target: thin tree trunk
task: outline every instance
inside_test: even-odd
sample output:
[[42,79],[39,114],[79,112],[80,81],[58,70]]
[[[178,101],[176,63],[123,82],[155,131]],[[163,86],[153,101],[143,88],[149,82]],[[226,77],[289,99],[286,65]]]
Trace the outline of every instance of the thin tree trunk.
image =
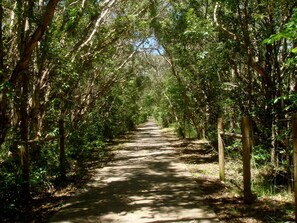
[[[286,163],[286,175],[288,187],[287,186],[288,193],[291,193],[292,191],[291,173],[291,159],[289,143],[289,138],[287,135],[284,140],[285,149]],[[289,130],[289,123],[287,123],[287,130]]]
[[[43,20],[40,25],[35,31],[31,37],[26,43],[27,44],[23,45],[24,36],[23,35],[24,21],[23,17],[20,16],[18,20],[19,25],[20,39],[19,38],[21,56],[19,61],[13,71],[10,77],[7,77],[8,81],[14,88],[22,72],[28,69],[32,54],[37,44],[41,39],[48,26],[54,15],[55,9],[59,0],[50,0],[48,3],[45,11]],[[4,88],[2,92],[0,92],[0,146],[4,142],[7,132],[9,124],[7,115],[8,103],[8,99],[6,95],[10,89]],[[22,12],[22,1],[17,7],[20,12]],[[0,80],[3,84],[4,78],[0,71]],[[2,7],[2,1],[0,1],[1,5]],[[0,53],[1,51],[1,45],[0,47]],[[0,16],[2,19],[2,14]],[[1,43],[1,36],[0,41]],[[0,56],[1,59],[1,53]]]
[[3,28],[2,30],[3,24],[2,25],[3,21],[3,8],[2,4],[3,4],[2,0],[0,0],[0,28],[1,26],[0,33],[0,83],[3,83],[4,78],[3,80],[4,73],[3,75],[4,64],[3,57],[4,59],[4,55],[3,38]]
[[250,120],[249,117],[246,116],[242,118],[242,137],[243,157],[243,173],[244,193],[244,203],[248,204],[252,203],[253,199],[251,188],[251,170],[250,159],[251,159],[250,155],[252,143]]
[[183,131],[181,123],[178,116],[177,115],[173,105],[169,97],[164,93],[165,98],[167,99],[172,110],[173,114],[175,118],[176,123],[177,123],[181,134],[184,139],[185,137],[185,133]]
[[66,180],[66,164],[65,147],[65,135],[64,120],[62,116],[59,120],[59,126],[60,144],[60,155],[59,159],[60,175],[61,184],[65,184],[64,183]]
[[23,72],[22,81],[22,88],[20,105],[20,124],[21,146],[21,160],[23,180],[22,185],[22,196],[23,196],[26,207],[29,208],[30,194],[30,186],[29,157],[28,135],[28,114],[27,110],[28,104],[28,82],[29,80],[27,72]]
[[[26,68],[20,71],[18,76],[14,83],[16,94],[15,101],[16,99],[15,107],[15,111],[19,112],[19,116],[20,124],[19,122],[21,141],[19,142],[21,150],[20,153],[21,157],[22,179],[22,196],[26,210],[27,212],[30,207],[29,203],[30,201],[30,174],[29,151],[28,139],[29,135],[29,119],[28,112],[29,82],[30,80],[28,66]],[[29,37],[30,27],[29,19],[29,15],[31,12],[32,2],[28,1],[18,1],[18,10],[20,10],[18,16],[19,43],[18,48],[20,57],[26,54],[26,43]]]
[[19,61],[14,69],[9,81],[11,84],[15,84],[21,72],[29,67],[29,63],[33,52],[38,43],[41,39],[52,19],[53,18],[56,6],[59,1],[60,0],[50,0],[48,4],[47,5],[43,20],[41,24],[35,31],[32,36],[28,41],[25,46],[24,53],[21,57]]
[[219,176],[221,181],[225,181],[225,166],[224,149],[224,145],[222,137],[221,132],[223,132],[223,120],[222,118],[218,118],[218,124],[217,128],[218,132],[218,143],[219,161]]
[[293,152],[294,170],[294,188],[295,212],[295,223],[297,219],[297,113],[294,113],[292,117],[292,132],[293,148]]
[[[6,92],[1,92],[0,95],[0,145],[4,142],[7,131],[8,124],[8,120],[6,112],[7,108],[7,97],[5,93]],[[0,31],[0,83],[3,84],[4,82],[4,63],[3,59],[4,57],[3,38],[3,29],[1,28]],[[3,4],[2,0],[0,2],[0,27],[2,27],[3,27],[3,23],[2,25],[3,19],[3,8],[2,4]]]
[[278,167],[277,166],[277,160],[276,155],[277,157],[276,150],[276,136],[275,129],[275,125],[273,122],[271,129],[271,147],[272,145],[271,152],[271,162],[274,168]]

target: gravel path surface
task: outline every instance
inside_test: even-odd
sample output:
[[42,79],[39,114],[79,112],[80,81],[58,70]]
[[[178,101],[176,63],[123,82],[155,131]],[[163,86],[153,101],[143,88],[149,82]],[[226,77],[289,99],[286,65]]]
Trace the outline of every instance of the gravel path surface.
[[171,223],[175,222],[202,223],[208,223],[219,222],[214,213],[210,208],[205,205],[199,195],[198,184],[194,182],[185,165],[179,161],[177,154],[166,139],[161,134],[161,129],[152,121],[150,121],[138,128],[137,132],[134,138],[125,144],[124,148],[116,153],[115,160],[105,167],[97,170],[91,181],[62,207],[60,211],[51,218],[50,222],[70,223],[97,222],[107,223],[111,222],[148,223]]

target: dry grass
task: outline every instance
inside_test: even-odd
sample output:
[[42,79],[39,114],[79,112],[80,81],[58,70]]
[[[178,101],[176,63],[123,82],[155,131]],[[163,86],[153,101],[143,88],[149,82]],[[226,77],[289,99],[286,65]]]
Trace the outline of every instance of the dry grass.
[[[169,129],[162,130],[174,147],[179,150],[180,159],[184,161],[198,184],[205,200],[214,210],[221,221],[231,223],[243,223],[282,222],[284,223],[295,222],[293,210],[293,195],[285,193],[272,195],[270,194],[256,198],[254,202],[250,205],[244,204],[242,196],[242,162],[235,159],[232,159],[227,157],[225,165],[226,170],[225,172],[226,182],[223,183],[219,181],[218,156],[215,148],[211,147],[207,141],[195,140],[181,140]],[[259,169],[254,168],[252,172],[253,177],[256,178],[260,171]]]

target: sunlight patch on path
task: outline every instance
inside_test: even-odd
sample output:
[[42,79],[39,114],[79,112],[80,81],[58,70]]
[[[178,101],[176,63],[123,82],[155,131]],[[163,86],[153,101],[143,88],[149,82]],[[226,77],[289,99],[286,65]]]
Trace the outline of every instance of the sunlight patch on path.
[[134,139],[124,145],[124,149],[118,151],[114,161],[107,166],[101,169],[97,169],[93,178],[86,186],[85,188],[77,192],[75,196],[52,218],[50,222],[66,222],[70,223],[83,222],[102,222],[107,223],[111,222],[130,223],[171,223],[175,222],[210,223],[219,222],[214,214],[208,207],[204,205],[199,193],[198,185],[193,181],[192,177],[184,165],[178,160],[176,151],[171,147],[169,142],[161,135],[161,131],[154,122],[150,121],[138,129]]

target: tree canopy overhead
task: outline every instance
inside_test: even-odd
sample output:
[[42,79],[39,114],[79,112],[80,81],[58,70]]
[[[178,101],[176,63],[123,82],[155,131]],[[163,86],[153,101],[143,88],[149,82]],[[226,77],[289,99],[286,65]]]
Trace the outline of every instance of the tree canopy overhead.
[[[218,117],[224,116],[229,124],[225,127],[235,132],[239,130],[239,116],[244,115],[252,116],[258,148],[254,151],[260,162],[271,162],[273,166],[290,165],[291,154],[286,146],[289,124],[281,121],[289,118],[297,110],[296,41],[297,12],[295,1],[233,0],[160,0],[126,1],[108,0],[101,1],[71,0],[1,0],[0,5],[0,167],[0,188],[3,192],[0,199],[7,202],[0,204],[9,213],[23,205],[19,202],[25,198],[26,205],[43,180],[45,189],[53,177],[65,181],[73,166],[96,150],[102,152],[104,143],[129,130],[149,117],[153,117],[165,126],[174,125],[181,136],[202,138],[215,142],[216,122]],[[21,191],[10,196],[11,191]],[[14,182],[15,188],[9,189]]]

